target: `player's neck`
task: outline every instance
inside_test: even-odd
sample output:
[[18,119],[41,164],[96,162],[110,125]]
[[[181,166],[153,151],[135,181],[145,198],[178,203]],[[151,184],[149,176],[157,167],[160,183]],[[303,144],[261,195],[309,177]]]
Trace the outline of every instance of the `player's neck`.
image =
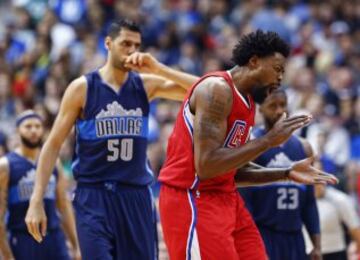
[[24,145],[20,145],[20,147],[15,151],[27,159],[34,162],[36,161],[40,152],[40,148],[31,148],[27,147]]
[[230,71],[233,81],[235,86],[241,94],[246,96],[247,95],[251,93],[251,90],[255,84],[255,80],[252,75],[251,71],[245,66],[234,66]]
[[109,85],[117,90],[120,88],[127,78],[128,76],[128,72],[116,68],[108,63],[106,63],[103,67],[99,69],[99,72],[101,77],[103,81]]

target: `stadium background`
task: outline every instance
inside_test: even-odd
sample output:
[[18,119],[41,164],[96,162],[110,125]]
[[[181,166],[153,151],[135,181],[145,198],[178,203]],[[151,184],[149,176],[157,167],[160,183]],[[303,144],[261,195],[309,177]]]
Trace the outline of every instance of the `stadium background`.
[[[228,69],[233,65],[230,60],[232,48],[242,34],[258,28],[277,31],[292,47],[292,53],[287,65],[284,84],[287,88],[291,113],[309,112],[315,117],[313,123],[299,133],[310,141],[327,171],[335,173],[341,181],[338,188],[346,192],[352,197],[355,204],[359,207],[360,136],[360,1],[317,1],[275,0],[271,1],[261,0],[244,1],[228,0],[76,0],[0,0],[0,156],[17,145],[18,140],[14,136],[15,115],[27,108],[34,108],[46,118],[46,126],[49,130],[57,113],[61,98],[68,83],[79,75],[95,69],[105,63],[106,53],[103,43],[107,26],[114,17],[129,18],[142,24],[143,42],[142,50],[150,52],[161,62],[193,74],[200,75],[209,71]],[[158,173],[165,156],[167,141],[179,107],[179,103],[159,100],[152,104],[148,153],[154,173]],[[73,189],[70,166],[74,139],[70,136],[61,150],[61,158],[66,168],[69,179],[69,190]]]

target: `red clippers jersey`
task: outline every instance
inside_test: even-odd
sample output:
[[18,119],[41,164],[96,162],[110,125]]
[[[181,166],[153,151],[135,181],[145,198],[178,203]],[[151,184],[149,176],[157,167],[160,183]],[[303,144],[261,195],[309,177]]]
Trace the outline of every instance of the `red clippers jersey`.
[[193,189],[198,185],[198,190],[207,190],[230,191],[235,190],[235,184],[234,177],[236,169],[233,170],[216,177],[206,180],[199,181],[195,171],[193,143],[193,122],[194,116],[190,111],[190,107],[189,102],[192,92],[201,81],[209,77],[221,77],[225,79],[232,91],[233,95],[233,102],[232,109],[227,120],[227,126],[226,137],[224,141],[224,147],[232,148],[236,148],[245,143],[249,137],[251,129],[254,123],[255,109],[255,105],[249,94],[248,99],[249,104],[234,86],[230,73],[226,71],[220,71],[207,74],[194,84],[188,94],[183,104],[179,113],[172,133],[169,139],[167,153],[167,159],[160,173],[159,180],[168,185],[185,189]]

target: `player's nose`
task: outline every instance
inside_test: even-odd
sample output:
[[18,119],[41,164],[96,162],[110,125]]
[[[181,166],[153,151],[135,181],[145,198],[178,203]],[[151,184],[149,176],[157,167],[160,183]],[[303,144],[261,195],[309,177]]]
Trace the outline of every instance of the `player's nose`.
[[279,119],[285,111],[280,107],[278,107],[275,111],[276,118]]
[[130,55],[134,53],[134,51],[135,53],[137,49],[135,45],[133,44],[129,47],[128,51],[128,55]]

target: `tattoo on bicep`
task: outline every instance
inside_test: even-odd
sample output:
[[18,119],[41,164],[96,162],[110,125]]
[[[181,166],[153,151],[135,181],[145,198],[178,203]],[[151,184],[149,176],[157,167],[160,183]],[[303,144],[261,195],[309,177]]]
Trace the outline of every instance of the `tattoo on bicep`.
[[205,97],[207,105],[206,110],[206,114],[200,119],[199,124],[199,136],[202,140],[211,138],[212,139],[218,139],[222,138],[221,134],[221,129],[224,123],[224,119],[229,102],[229,98],[223,93],[217,93],[214,91],[210,91],[206,93]]

